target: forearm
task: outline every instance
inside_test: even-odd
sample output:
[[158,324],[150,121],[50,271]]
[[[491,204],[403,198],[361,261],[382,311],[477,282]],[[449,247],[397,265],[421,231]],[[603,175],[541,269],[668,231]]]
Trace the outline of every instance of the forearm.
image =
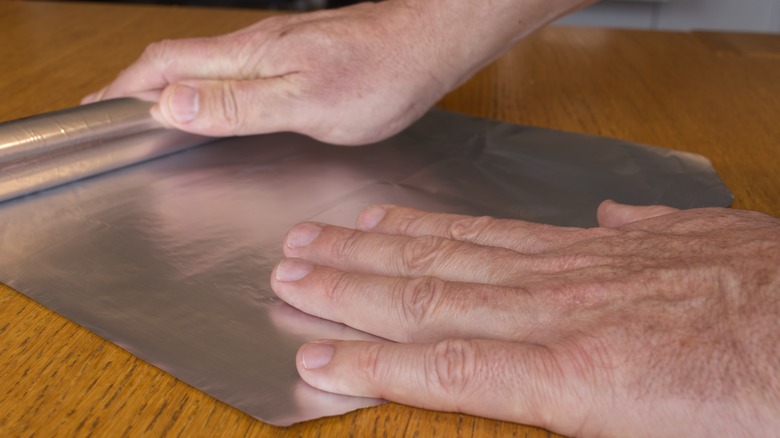
[[483,1],[461,0],[388,0],[397,4],[398,15],[407,23],[408,34],[414,36],[416,43],[429,49],[423,62],[428,63],[435,59],[439,70],[446,69],[453,73],[447,88],[452,88],[464,81],[526,36],[557,18],[575,10],[597,2],[597,0],[489,0]]

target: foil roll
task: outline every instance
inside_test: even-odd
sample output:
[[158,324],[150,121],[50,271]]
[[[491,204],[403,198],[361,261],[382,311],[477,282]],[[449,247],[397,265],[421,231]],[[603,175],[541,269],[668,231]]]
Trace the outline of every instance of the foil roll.
[[150,114],[152,103],[130,98],[125,98],[99,102],[0,124],[0,202],[26,195],[180,151],[207,142],[207,138],[163,128]]

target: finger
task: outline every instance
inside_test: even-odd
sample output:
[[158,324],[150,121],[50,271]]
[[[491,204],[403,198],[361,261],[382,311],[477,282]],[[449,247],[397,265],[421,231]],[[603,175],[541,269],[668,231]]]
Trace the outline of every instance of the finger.
[[302,100],[297,98],[297,89],[293,78],[287,77],[251,80],[203,80],[199,81],[191,80],[173,84],[164,90],[158,104],[153,110],[155,117],[167,126],[194,133],[210,136],[225,136],[255,134],[292,130],[305,132],[315,118],[301,104]]
[[611,255],[594,253],[590,254],[576,252],[556,254],[525,255],[505,248],[485,246],[433,236],[414,237],[364,232],[338,227],[312,223],[303,223],[291,229],[287,236],[284,250],[287,257],[304,259],[318,265],[323,265],[351,272],[389,276],[411,277],[434,276],[449,281],[511,286],[517,284],[530,275],[561,272],[596,266],[606,266],[616,263]]
[[619,203],[609,200],[604,200],[598,208],[597,216],[600,227],[618,228],[631,223],[656,217],[673,213],[679,211],[675,208],[661,205],[645,206],[633,206]]
[[[377,276],[349,273],[326,267],[316,266],[299,259],[288,259],[282,261],[274,270],[271,281],[272,288],[281,299],[303,312],[329,320],[342,323],[365,332],[398,342],[430,342],[450,338],[485,338],[539,342],[551,339],[558,331],[553,323],[559,319],[551,314],[552,300],[517,288],[449,282],[432,277],[405,278]],[[573,330],[572,326],[567,325],[566,330]]]
[[299,373],[305,382],[324,391],[357,396],[376,397],[428,409],[459,412],[543,427],[565,435],[582,433],[586,413],[593,415],[600,407],[594,400],[594,382],[585,380],[594,376],[558,359],[552,350],[539,346],[483,340],[448,340],[433,344],[405,344],[333,341],[323,341],[305,344],[299,349],[296,362]]
[[170,84],[186,80],[220,80],[224,79],[249,80],[282,76],[300,69],[293,56],[277,56],[274,62],[266,62],[269,50],[281,50],[284,55],[290,55],[283,44],[280,48],[279,39],[302,24],[325,17],[325,12],[270,17],[247,27],[228,34],[213,37],[166,40],[150,44],[136,61],[120,73],[114,81],[102,90],[88,97],[88,102],[132,95],[140,91],[156,90],[161,91]]
[[544,258],[536,259],[507,249],[487,247],[433,236],[414,237],[369,233],[332,226],[310,223],[304,223],[293,228],[288,234],[284,251],[287,257],[304,259],[314,264],[328,266],[345,271],[394,277],[409,277],[432,276],[451,281],[501,285],[515,284],[522,276],[554,268],[545,264]]
[[599,236],[599,231],[570,227],[561,227],[518,220],[436,213],[432,213],[405,207],[376,205],[368,208],[362,212],[357,221],[357,228],[364,231],[411,236],[437,236],[487,246],[507,248],[524,254],[535,254],[570,245],[578,241]]
[[126,96],[140,91],[161,90],[170,84],[186,79],[206,79],[241,78],[241,69],[248,59],[241,40],[229,35],[210,38],[197,38],[162,41],[150,44],[136,61],[120,73],[114,81],[102,90],[95,98],[101,100]]

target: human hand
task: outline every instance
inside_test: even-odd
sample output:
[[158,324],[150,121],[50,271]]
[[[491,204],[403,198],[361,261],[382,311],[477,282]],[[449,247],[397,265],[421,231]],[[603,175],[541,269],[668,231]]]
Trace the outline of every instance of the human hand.
[[499,0],[486,7],[480,2],[441,0],[389,0],[305,14],[275,16],[239,31],[218,37],[163,41],[149,46],[139,59],[102,90],[85,98],[83,103],[131,95],[159,101],[152,111],[154,116],[166,126],[209,136],[245,135],[282,131],[299,132],[330,143],[350,145],[370,143],[391,136],[412,123],[440,98],[510,46],[518,39],[564,12],[589,0],[535,0],[523,2]]
[[563,228],[517,221],[428,213],[401,207],[374,206],[361,213],[355,230],[305,222],[293,228],[286,238],[285,257],[275,269],[270,283],[280,298],[302,311],[398,342],[324,341],[308,343],[300,348],[296,362],[301,377],[312,386],[331,392],[380,398],[430,409],[461,412],[540,426],[568,435],[661,436],[676,434],[707,436],[763,435],[780,427],[780,220],[759,213],[725,209],[676,210],[668,207],[631,207],[607,201],[598,208],[598,229]]
[[446,53],[436,47],[418,21],[395,1],[363,4],[340,9],[303,14],[274,16],[242,30],[219,37],[164,41],[150,45],[139,59],[120,74],[113,83],[83,101],[87,102],[157,90],[161,103],[154,108],[155,117],[169,126],[196,133],[214,136],[253,134],[280,131],[296,131],[324,141],[341,144],[360,144],[379,140],[398,132],[417,118],[457,82],[462,71],[444,69]]

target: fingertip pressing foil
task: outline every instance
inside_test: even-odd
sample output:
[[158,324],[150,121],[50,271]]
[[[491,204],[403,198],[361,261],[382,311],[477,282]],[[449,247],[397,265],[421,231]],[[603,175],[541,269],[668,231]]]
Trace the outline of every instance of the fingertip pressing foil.
[[[149,118],[147,103],[124,99],[0,125],[2,200],[0,214],[0,281],[199,389],[271,424],[284,425],[373,405],[382,401],[328,394],[306,385],[296,373],[295,354],[301,343],[315,339],[378,339],[346,326],[307,315],[281,302],[269,287],[269,275],[282,256],[282,242],[288,228],[306,219],[351,227],[359,211],[373,203],[391,203],[438,211],[522,219],[568,226],[596,226],[596,206],[606,198],[633,204],[666,204],[681,208],[730,205],[731,196],[704,157],[615,140],[509,124],[434,110],[398,136],[361,148],[336,147],[291,133],[214,140],[196,149],[192,147],[208,140],[162,129]],[[142,165],[117,168],[146,160]]]

